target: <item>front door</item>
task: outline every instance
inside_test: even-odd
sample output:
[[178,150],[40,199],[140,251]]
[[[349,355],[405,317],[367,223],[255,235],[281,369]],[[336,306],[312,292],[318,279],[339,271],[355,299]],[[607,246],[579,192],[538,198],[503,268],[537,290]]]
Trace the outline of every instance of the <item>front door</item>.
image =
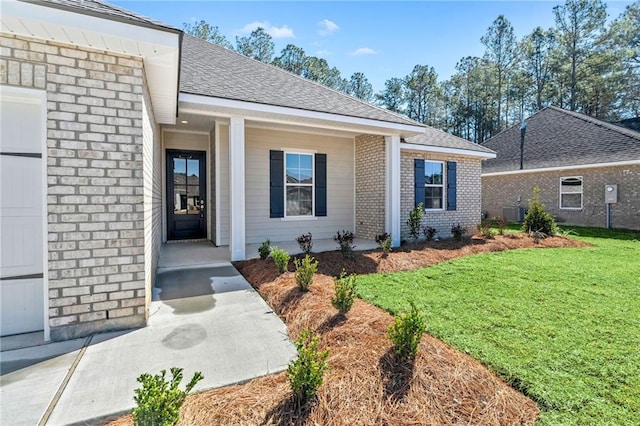
[[206,167],[205,160],[206,156],[204,151],[167,150],[166,154],[167,162],[167,202],[168,236],[169,240],[206,238],[207,229],[206,216]]

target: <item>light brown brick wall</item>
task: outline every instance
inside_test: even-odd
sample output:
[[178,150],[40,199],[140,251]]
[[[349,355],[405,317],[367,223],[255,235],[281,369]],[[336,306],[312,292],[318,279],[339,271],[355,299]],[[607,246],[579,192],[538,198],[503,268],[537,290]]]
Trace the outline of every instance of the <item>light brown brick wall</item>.
[[48,235],[49,265],[49,320],[52,340],[61,340],[89,334],[98,331],[143,325],[145,321],[144,223],[143,200],[142,127],[143,64],[141,59],[82,49],[71,46],[2,34],[0,38],[0,84],[47,90]]
[[355,138],[355,213],[356,237],[373,240],[379,234],[385,232],[385,140],[383,136],[369,135],[360,135]]
[[[483,191],[482,208],[492,217],[502,217],[502,207],[516,205],[527,206],[527,202],[532,196],[534,186],[540,187],[540,199],[545,205],[547,211],[560,222],[570,225],[606,227],[606,207],[604,201],[604,189],[606,184],[618,184],[618,203],[611,205],[611,219],[613,228],[640,229],[640,166],[618,166],[576,170],[518,174],[497,176],[486,176],[482,178]],[[560,177],[583,176],[583,210],[559,209],[559,193]]]
[[434,227],[437,231],[437,237],[444,238],[451,237],[451,225],[459,224],[468,229],[470,233],[474,233],[481,217],[481,182],[480,178],[481,164],[480,159],[460,156],[403,150],[401,154],[401,235],[404,240],[409,238],[407,222],[409,211],[413,209],[415,204],[414,186],[415,182],[414,173],[414,159],[419,159],[439,161],[457,161],[457,209],[453,211],[426,211],[421,225]]

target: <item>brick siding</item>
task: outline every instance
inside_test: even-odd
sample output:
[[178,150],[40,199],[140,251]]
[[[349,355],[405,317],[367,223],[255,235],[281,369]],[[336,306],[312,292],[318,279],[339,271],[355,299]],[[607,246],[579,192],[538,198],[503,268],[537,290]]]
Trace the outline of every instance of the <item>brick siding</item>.
[[378,235],[385,231],[385,140],[383,136],[369,135],[360,135],[355,138],[355,215],[356,237],[373,240]]
[[471,233],[475,232],[481,217],[481,182],[480,178],[481,160],[469,157],[432,153],[428,153],[417,151],[402,150],[401,157],[401,236],[404,240],[409,238],[409,232],[407,222],[409,211],[413,209],[415,204],[414,186],[415,182],[414,173],[414,159],[420,159],[436,161],[457,161],[457,209],[453,211],[426,211],[422,221],[422,226],[431,226],[437,230],[437,237],[446,238],[451,236],[451,226],[459,223]]
[[52,340],[63,340],[106,330],[145,325],[145,281],[142,143],[143,63],[140,59],[3,34],[0,38],[0,84],[46,90],[47,96],[48,233],[49,319]]
[[[540,201],[545,204],[546,210],[560,222],[570,225],[606,227],[606,206],[604,202],[604,189],[606,184],[618,184],[618,203],[611,205],[611,219],[613,228],[640,229],[640,166],[617,166],[575,170],[529,173],[482,177],[483,192],[482,209],[488,213],[489,217],[503,217],[502,208],[506,206],[527,206],[527,202],[532,196],[534,186],[540,187]],[[583,176],[583,210],[559,209],[559,195],[560,177]]]

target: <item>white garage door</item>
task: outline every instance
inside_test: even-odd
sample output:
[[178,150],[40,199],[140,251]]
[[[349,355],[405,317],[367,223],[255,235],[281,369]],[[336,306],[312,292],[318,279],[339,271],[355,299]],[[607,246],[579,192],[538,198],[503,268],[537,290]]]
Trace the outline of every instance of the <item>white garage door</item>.
[[42,156],[45,119],[43,109],[43,95],[39,92],[2,87],[0,94],[0,296],[1,305],[0,332],[2,336],[40,330],[44,329],[44,291],[43,184],[43,160]]

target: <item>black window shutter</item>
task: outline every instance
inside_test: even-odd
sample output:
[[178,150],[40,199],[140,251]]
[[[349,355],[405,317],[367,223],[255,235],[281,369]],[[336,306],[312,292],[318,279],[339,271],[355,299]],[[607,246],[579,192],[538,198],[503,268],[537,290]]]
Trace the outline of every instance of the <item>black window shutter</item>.
[[414,192],[415,206],[417,207],[420,203],[425,204],[425,175],[424,177],[425,167],[424,160],[420,159],[414,159],[414,179],[415,183]]
[[457,188],[457,163],[454,161],[449,161],[446,163],[447,171],[447,210],[457,210],[457,194],[456,196]]
[[327,161],[327,154],[315,154],[315,216],[327,216],[327,173],[326,169]]
[[280,218],[284,217],[284,151],[270,150],[270,218]]

